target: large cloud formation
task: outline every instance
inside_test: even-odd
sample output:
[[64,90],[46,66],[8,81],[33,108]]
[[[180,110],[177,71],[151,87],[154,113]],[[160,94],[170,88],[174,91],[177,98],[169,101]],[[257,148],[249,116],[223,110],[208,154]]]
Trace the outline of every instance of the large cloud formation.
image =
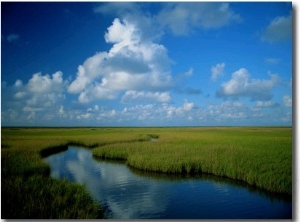
[[99,99],[116,99],[121,92],[128,90],[158,92],[164,91],[170,88],[172,84],[172,79],[170,73],[170,60],[168,56],[166,48],[162,45],[141,38],[140,31],[135,25],[128,21],[116,18],[105,34],[105,42],[114,44],[109,52],[100,52],[89,58],[81,65],[78,68],[77,77],[70,85],[68,89],[69,93],[79,93],[79,102],[84,103]]
[[[111,45],[110,50],[98,52],[86,59],[78,67],[76,77],[67,81],[63,79],[63,74],[59,71],[50,75],[44,75],[40,73],[33,74],[27,83],[17,80],[14,85],[8,87],[5,82],[2,82],[2,123],[10,125],[43,125],[47,124],[88,125],[194,125],[228,124],[228,119],[237,123],[261,124],[266,123],[290,123],[292,119],[290,110],[292,106],[292,99],[288,92],[278,97],[273,89],[281,82],[278,75],[269,73],[269,77],[257,79],[251,77],[249,72],[243,67],[232,74],[231,78],[220,85],[216,93],[217,97],[226,99],[220,104],[218,99],[196,95],[208,93],[198,88],[203,85],[185,85],[182,80],[194,75],[193,67],[183,74],[171,76],[171,68],[172,62],[165,47],[159,43],[161,37],[168,31],[174,35],[190,35],[197,29],[213,29],[228,25],[241,20],[240,16],[231,9],[227,3],[160,3],[156,10],[147,11],[147,4],[115,2],[116,3],[101,3],[94,8],[94,12],[113,16],[112,23],[107,29],[104,38],[107,44]],[[262,37],[263,41],[274,42],[284,40],[288,35],[288,28],[291,23],[291,16],[275,18],[266,29]],[[211,67],[210,80],[216,84],[220,77],[227,78],[224,74],[225,63],[221,62]],[[178,94],[193,95],[189,101],[182,95],[172,98],[172,91]],[[269,58],[265,61],[270,64],[277,64],[280,60],[276,58]],[[101,103],[102,100],[117,100],[112,103]],[[244,102],[244,98],[251,99],[253,103]],[[68,94],[74,94],[79,102],[73,101],[74,97]],[[16,41],[17,37],[11,36],[11,41]],[[226,101],[227,97],[234,100]]]
[[79,94],[78,99],[80,103],[88,103],[95,100],[111,99],[117,99],[123,93],[122,101],[126,102],[145,99],[146,100],[152,99],[155,102],[163,102],[170,101],[170,95],[166,96],[169,90],[174,86],[174,82],[171,76],[171,60],[168,56],[166,48],[162,45],[155,42],[163,35],[166,27],[170,29],[174,35],[184,35],[188,34],[195,28],[217,28],[228,24],[233,21],[239,21],[241,17],[229,8],[229,4],[221,3],[214,4],[208,3],[164,3],[162,9],[156,13],[152,14],[142,12],[141,5],[137,3],[103,3],[94,8],[94,12],[103,14],[116,16],[112,24],[107,30],[104,37],[106,42],[113,44],[112,48],[107,52],[100,52],[89,58],[81,65],[78,68],[77,77],[70,85],[68,89],[69,93]]

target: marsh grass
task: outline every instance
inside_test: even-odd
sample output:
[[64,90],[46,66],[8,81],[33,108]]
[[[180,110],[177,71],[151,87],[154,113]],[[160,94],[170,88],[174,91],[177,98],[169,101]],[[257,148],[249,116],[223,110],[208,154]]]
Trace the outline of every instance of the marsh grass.
[[15,177],[12,179],[3,181],[2,186],[9,189],[2,190],[1,194],[2,198],[2,218],[12,219],[35,219],[33,218],[62,219],[90,218],[92,219],[104,217],[103,216],[101,209],[90,197],[83,186],[73,184],[63,180],[57,180],[39,175],[36,175],[25,178],[26,177]]
[[[84,146],[93,149],[93,156],[100,158],[125,160],[128,165],[134,168],[146,171],[179,174],[189,174],[208,173],[243,181],[255,186],[274,192],[292,195],[292,128],[234,127],[218,127],[206,128],[2,128],[1,149],[1,171],[2,181],[1,185],[2,201],[2,218],[38,218],[42,219],[51,218],[97,218],[102,216],[100,206],[94,203],[86,193],[85,188],[79,185],[49,178],[50,168],[41,158],[64,150],[70,144]],[[150,142],[151,138],[157,139],[155,143]]]
[[161,130],[158,142],[156,143],[147,142],[143,143],[121,143],[112,144],[93,149],[93,155],[104,158],[121,159],[126,160],[129,166],[142,170],[166,173],[179,173],[183,174],[208,173],[233,179],[244,181],[251,185],[265,189],[272,192],[292,194],[292,135],[291,128],[190,128],[178,129],[179,128]]
[[[84,188],[74,184],[70,184],[49,178],[50,172],[50,166],[44,162],[42,158],[58,152],[66,150],[68,145],[78,145],[90,148],[107,145],[107,144],[149,140],[149,136],[135,130],[114,128],[32,128],[2,128],[1,137],[1,170],[2,182],[1,186],[2,200],[1,208],[3,213],[1,218],[36,218],[40,219],[57,218],[78,218],[82,219],[91,218],[98,218],[101,214],[101,206],[86,200],[86,195],[78,195],[79,190],[82,194]],[[55,195],[61,196],[61,185],[69,195],[66,196],[58,203]],[[42,201],[35,201],[40,198]],[[47,198],[43,199],[46,194]]]

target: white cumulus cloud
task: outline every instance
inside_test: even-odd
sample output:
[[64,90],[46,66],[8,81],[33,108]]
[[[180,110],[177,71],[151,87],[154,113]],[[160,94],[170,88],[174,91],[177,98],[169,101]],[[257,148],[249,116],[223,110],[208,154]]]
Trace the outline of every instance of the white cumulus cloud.
[[178,107],[170,106],[165,106],[164,109],[165,110],[167,114],[167,118],[170,118],[181,117],[188,113],[194,108],[195,108],[195,104],[193,102],[189,102],[186,100],[185,100],[182,106]]
[[233,73],[231,79],[227,82],[223,83],[217,92],[217,97],[249,97],[253,100],[257,101],[258,100],[264,101],[269,100],[272,98],[271,90],[279,84],[280,80],[277,74],[273,74],[269,73],[270,79],[252,79],[246,68],[242,68],[237,71]]
[[10,108],[7,112],[18,116],[19,120],[17,119],[13,120],[13,122],[22,121],[26,122],[26,120],[31,121],[37,123],[43,124],[43,121],[48,120],[55,117],[55,112],[56,114],[58,109],[60,114],[63,111],[60,108],[65,98],[65,89],[68,82],[63,79],[63,73],[59,71],[51,75],[42,75],[41,73],[37,73],[33,74],[26,84],[24,82],[18,79],[13,86],[5,88],[5,101],[3,104],[6,108],[7,104]]
[[116,47],[120,45],[114,45],[115,48],[118,48],[110,51],[113,52],[117,51],[116,52],[121,48],[127,45],[129,45],[139,41],[139,34],[136,32],[138,31],[133,24],[132,24],[126,20],[122,21],[124,22],[119,21],[121,20],[117,18],[113,20],[113,24],[108,28],[108,32],[106,33],[104,37],[107,43],[122,43],[120,47]]
[[83,64],[84,65],[79,65],[77,74],[77,78],[72,82],[68,88],[68,92],[71,93],[79,93],[85,89],[93,80],[95,78],[103,73],[103,70],[101,73],[101,69],[100,69],[102,61],[104,60],[107,55],[108,54],[104,52],[102,53],[98,53],[91,57],[87,59],[86,60]]
[[29,81],[26,87],[29,92],[36,93],[47,93],[62,92],[64,82],[62,77],[63,73],[59,71],[53,74],[52,73],[52,78],[48,75],[42,76],[41,73],[39,73],[33,74],[32,78]]
[[72,93],[79,94],[79,102],[84,103],[95,100],[108,99],[115,99],[121,92],[130,90],[155,92],[160,91],[164,91],[170,88],[172,84],[172,79],[170,73],[170,60],[168,56],[167,51],[164,46],[151,41],[142,39],[141,30],[134,24],[126,20],[115,19],[105,34],[105,40],[109,43],[114,43],[109,52],[104,52],[98,53],[86,60],[83,64],[78,67],[77,78],[69,85],[68,92]]

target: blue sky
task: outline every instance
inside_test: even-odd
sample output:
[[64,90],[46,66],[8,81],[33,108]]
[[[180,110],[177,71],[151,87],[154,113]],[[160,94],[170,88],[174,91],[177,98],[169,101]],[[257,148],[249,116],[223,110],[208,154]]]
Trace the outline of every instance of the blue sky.
[[6,126],[245,126],[251,125],[284,126],[292,126],[292,11],[292,2],[247,2],[192,2],[188,3],[172,2],[128,3],[124,2],[86,3],[82,2],[26,3],[1,2],[1,125]]

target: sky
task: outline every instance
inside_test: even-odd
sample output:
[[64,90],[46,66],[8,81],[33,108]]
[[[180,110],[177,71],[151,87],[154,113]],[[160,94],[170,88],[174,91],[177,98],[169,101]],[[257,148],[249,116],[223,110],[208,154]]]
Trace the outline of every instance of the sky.
[[1,2],[1,126],[8,126],[291,126],[293,121],[292,117],[293,71],[293,33],[292,17],[293,9],[292,2],[113,2]]

